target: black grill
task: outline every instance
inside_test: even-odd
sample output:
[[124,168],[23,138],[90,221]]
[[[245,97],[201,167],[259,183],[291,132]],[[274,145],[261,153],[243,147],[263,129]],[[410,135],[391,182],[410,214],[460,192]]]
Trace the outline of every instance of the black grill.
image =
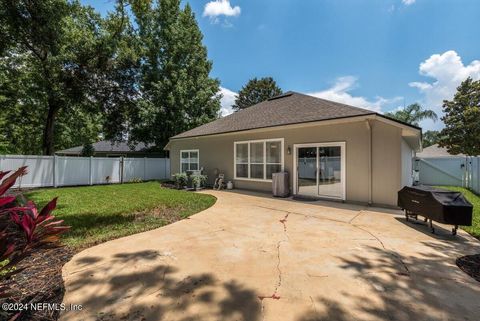
[[422,185],[421,186],[407,187],[402,188],[398,193],[398,206],[405,210],[406,219],[413,217],[417,218],[418,215],[425,217],[425,221],[429,220],[430,229],[434,232],[432,220],[440,223],[454,225],[452,232],[455,236],[458,225],[468,226],[472,226],[472,217],[473,207],[471,203],[467,201],[461,193]]

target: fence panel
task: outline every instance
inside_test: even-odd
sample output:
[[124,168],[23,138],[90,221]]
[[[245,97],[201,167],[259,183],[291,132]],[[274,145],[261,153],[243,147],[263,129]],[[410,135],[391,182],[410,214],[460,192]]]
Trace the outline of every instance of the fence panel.
[[86,157],[35,156],[23,155],[0,155],[0,171],[14,170],[22,166],[28,166],[28,174],[18,180],[14,187],[42,187],[87,185],[128,182],[136,178],[144,180],[161,179],[169,178],[170,174],[170,160],[167,158],[125,158],[122,171],[122,158]]
[[480,194],[480,157],[475,157],[471,158],[471,188],[475,193]]
[[146,179],[145,172],[145,164],[146,162],[144,158],[124,158],[123,173],[123,182],[129,182],[135,179],[139,179],[144,180]]
[[418,181],[420,184],[431,185],[445,185],[467,187],[478,194],[480,194],[480,157],[463,157],[454,156],[450,157],[426,158],[416,158],[416,168],[419,177]]
[[90,157],[56,157],[55,168],[55,180],[56,186],[63,186],[86,185],[90,184]]
[[465,158],[457,157],[445,157],[441,158],[427,158],[417,159],[417,168],[419,172],[419,180],[420,184],[431,185],[441,185],[464,186],[465,170],[466,162]]
[[92,184],[121,183],[120,162],[121,158],[105,158],[91,157],[92,167]]
[[28,174],[18,179],[14,187],[18,187],[20,185],[24,187],[30,187],[53,186],[54,160],[54,156],[43,156],[13,155],[2,155],[0,158],[0,171],[6,171],[11,170],[13,171],[22,166],[28,166]]

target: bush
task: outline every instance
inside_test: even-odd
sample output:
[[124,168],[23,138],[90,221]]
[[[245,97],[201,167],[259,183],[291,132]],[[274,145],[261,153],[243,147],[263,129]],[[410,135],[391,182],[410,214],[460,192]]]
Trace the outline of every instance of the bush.
[[[26,167],[22,167],[6,178],[10,171],[4,172],[0,172],[0,273],[0,281],[22,270],[13,268],[34,250],[46,245],[56,244],[59,239],[59,235],[70,228],[62,225],[63,220],[56,220],[52,213],[56,206],[57,198],[55,198],[39,211],[34,203],[25,199],[24,197],[11,196],[6,196],[6,192],[15,184],[17,178],[26,174]],[[8,297],[8,287],[4,286],[0,288],[0,298]]]
[[177,189],[181,189],[187,186],[188,181],[188,177],[186,173],[176,173],[172,175],[174,181],[177,188]]
[[192,175],[191,177],[192,183],[194,188],[197,188],[204,187],[207,180],[207,176],[205,175]]

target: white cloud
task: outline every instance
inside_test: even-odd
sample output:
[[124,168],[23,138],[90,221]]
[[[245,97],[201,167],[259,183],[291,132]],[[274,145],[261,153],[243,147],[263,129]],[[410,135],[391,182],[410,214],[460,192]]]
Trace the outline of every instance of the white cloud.
[[403,4],[408,6],[413,4],[417,1],[415,0],[402,0],[402,2]]
[[[473,60],[469,65],[464,65],[459,55],[455,51],[451,50],[440,54],[434,54],[420,64],[419,69],[420,75],[435,79],[431,82],[410,82],[408,86],[416,88],[424,95],[422,103],[426,108],[434,110],[440,116],[442,112],[442,106],[443,100],[449,100],[453,98],[457,88],[466,78],[471,77],[475,80],[480,79],[480,60]],[[421,124],[427,127],[432,125],[432,121],[427,121]]]
[[204,18],[206,16],[213,18],[215,18],[222,15],[225,16],[236,16],[240,15],[241,11],[241,7],[237,6],[232,7],[232,6],[229,1],[230,0],[215,0],[207,3],[204,8],[203,14]]
[[221,109],[220,111],[222,116],[226,116],[233,113],[232,105],[234,104],[237,93],[223,87],[220,87],[220,92],[223,96],[221,100]]
[[329,100],[354,106],[372,110],[380,113],[383,107],[399,101],[403,99],[402,97],[386,98],[378,96],[373,100],[370,100],[362,96],[354,96],[349,92],[358,86],[358,79],[353,76],[346,76],[337,78],[333,86],[325,90],[316,92],[308,93],[306,94],[313,96]]

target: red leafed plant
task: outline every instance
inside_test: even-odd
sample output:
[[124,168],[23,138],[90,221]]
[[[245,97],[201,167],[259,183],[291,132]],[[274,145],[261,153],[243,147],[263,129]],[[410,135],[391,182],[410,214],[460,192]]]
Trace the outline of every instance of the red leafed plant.
[[[56,220],[52,213],[56,206],[57,198],[54,199],[39,211],[36,206],[32,201],[28,201],[22,205],[16,196],[5,196],[6,192],[14,185],[17,179],[27,173],[26,167],[22,167],[7,177],[10,172],[0,172],[0,280],[5,279],[22,270],[14,268],[17,264],[31,253],[31,251],[44,245],[56,245],[59,235],[70,228],[67,226],[63,226],[63,220]],[[0,298],[8,297],[8,287],[4,286],[0,286]]]

